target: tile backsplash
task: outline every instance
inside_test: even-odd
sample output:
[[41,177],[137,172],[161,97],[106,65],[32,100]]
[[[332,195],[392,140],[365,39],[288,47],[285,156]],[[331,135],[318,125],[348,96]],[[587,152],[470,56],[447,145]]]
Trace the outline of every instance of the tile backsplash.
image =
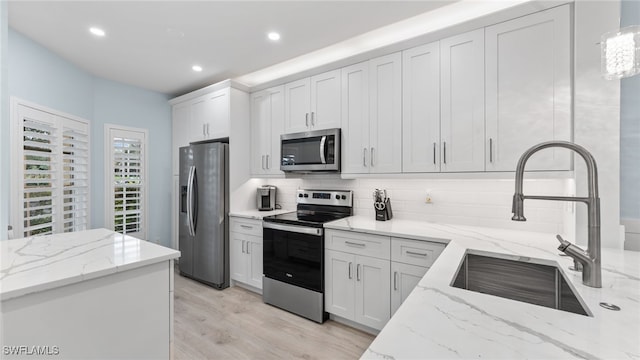
[[[495,179],[361,179],[347,180],[336,178],[315,176],[301,179],[258,179],[259,183],[277,186],[277,203],[286,209],[295,209],[295,190],[300,189],[341,189],[354,191],[354,214],[374,217],[372,192],[376,188],[386,189],[391,200],[394,218],[425,221],[554,233],[559,233],[573,239],[573,204],[565,202],[526,200],[525,205],[526,222],[511,221],[511,206],[515,180]],[[525,180],[523,193],[533,195],[568,195],[573,193],[573,179]],[[427,192],[431,195],[432,203],[426,203]]]

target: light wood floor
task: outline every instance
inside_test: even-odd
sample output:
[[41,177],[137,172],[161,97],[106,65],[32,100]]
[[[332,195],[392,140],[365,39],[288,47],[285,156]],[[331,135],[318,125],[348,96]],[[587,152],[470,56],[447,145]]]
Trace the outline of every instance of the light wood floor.
[[233,287],[219,291],[176,274],[175,278],[174,333],[174,360],[211,359],[358,359],[373,340],[374,336],[329,320],[322,325],[316,323],[263,303],[260,295],[238,287]]

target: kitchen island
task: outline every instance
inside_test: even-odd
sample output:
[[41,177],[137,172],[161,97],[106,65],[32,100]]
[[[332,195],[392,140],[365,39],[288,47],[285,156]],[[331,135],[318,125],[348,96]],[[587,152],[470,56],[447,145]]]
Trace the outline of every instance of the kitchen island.
[[173,313],[173,261],[181,255],[177,251],[105,229],[93,230],[0,241],[0,291],[3,358],[37,357],[42,358],[140,358],[169,359],[171,350]]
[[[602,249],[602,288],[591,288],[582,284],[581,273],[567,270],[574,263],[570,258],[558,256],[556,234],[550,234],[411,221],[398,219],[382,222],[366,217],[356,216],[325,224],[326,228],[446,243],[445,249],[419,283],[362,356],[363,359],[490,358],[514,359],[535,358],[640,359],[640,253],[613,249]],[[588,309],[589,316],[581,315],[462,289],[451,286],[463,260],[468,253],[557,266]],[[611,303],[621,307],[620,311],[607,310],[599,306],[600,302]]]

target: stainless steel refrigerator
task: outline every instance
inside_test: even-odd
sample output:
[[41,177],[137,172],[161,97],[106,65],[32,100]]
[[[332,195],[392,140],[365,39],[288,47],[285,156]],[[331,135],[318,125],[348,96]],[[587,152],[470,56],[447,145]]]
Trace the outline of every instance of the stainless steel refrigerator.
[[192,278],[219,289],[229,287],[229,244],[228,217],[229,199],[228,176],[228,144],[219,142],[193,144],[180,149],[180,168],[179,181],[180,185],[179,224],[179,248],[181,255],[179,262],[180,274]]

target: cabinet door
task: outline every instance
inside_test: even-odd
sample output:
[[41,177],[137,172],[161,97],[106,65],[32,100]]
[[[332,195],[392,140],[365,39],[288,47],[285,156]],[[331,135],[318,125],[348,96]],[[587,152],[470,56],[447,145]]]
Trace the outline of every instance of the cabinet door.
[[429,268],[395,262],[391,262],[391,267],[391,315],[393,315],[413,290],[426,273]]
[[[486,79],[487,171],[514,171],[518,160],[522,153],[532,146],[542,142],[554,140],[571,141],[571,114],[570,55],[571,47],[569,6],[565,5],[485,28],[486,56]],[[527,170],[571,170],[570,152],[563,149],[552,148],[537,153],[527,164]]]
[[402,163],[402,85],[401,53],[395,53],[374,59],[369,61],[370,69],[370,115],[369,119],[370,125],[370,152],[370,173],[401,173]]
[[247,265],[246,246],[249,235],[231,232],[229,234],[230,250],[230,275],[231,279],[245,283],[247,282]]
[[484,29],[479,29],[467,33],[440,40],[441,67],[441,171],[446,172],[473,171],[484,171],[485,156],[484,135],[485,126],[484,115]]
[[230,88],[226,88],[217,91],[207,96],[207,119],[205,123],[206,137],[208,139],[216,139],[229,137],[230,119]]
[[331,250],[325,250],[325,308],[327,312],[352,320],[354,319],[355,311],[355,267],[356,267],[354,255]]
[[356,307],[355,321],[370,327],[380,330],[387,323],[390,318],[390,261],[367,257],[356,256],[356,292],[355,309]]
[[189,144],[191,120],[191,106],[189,102],[185,103],[177,104],[173,106],[172,111],[172,170],[174,175],[179,175],[179,147],[188,146]]
[[306,78],[289,83],[285,85],[285,125],[284,127],[285,133],[294,133],[308,130],[310,127],[310,78]]
[[369,173],[369,167],[368,163],[369,155],[369,66],[368,62],[363,62],[343,68],[341,76],[342,88],[342,158],[341,171],[344,173]]
[[189,127],[189,134],[190,132],[189,141],[192,142],[197,141],[201,141],[206,139],[206,125],[208,121],[208,112],[209,114],[207,98],[206,96],[202,96],[191,101],[191,121]]
[[270,134],[270,123],[271,103],[268,91],[264,91],[256,92],[251,95],[251,156],[251,172],[255,175],[263,175],[266,171],[266,155],[270,144],[266,144],[270,139],[264,134]]
[[247,261],[247,284],[257,288],[262,289],[263,267],[263,242],[261,237],[248,235],[247,236],[246,252],[248,256]]
[[440,172],[440,63],[439,42],[435,42],[403,51],[403,102],[402,127],[403,135],[402,172]]
[[280,174],[284,173],[280,170],[281,158],[280,134],[281,136],[284,132],[285,106],[285,95],[284,86],[280,86],[269,89],[270,97],[270,129],[266,129],[263,140],[266,145],[267,143],[265,162],[268,174]]
[[341,124],[341,70],[338,69],[311,77],[310,81],[311,89],[311,102],[310,125],[312,129],[316,130],[334,128],[339,128]]

